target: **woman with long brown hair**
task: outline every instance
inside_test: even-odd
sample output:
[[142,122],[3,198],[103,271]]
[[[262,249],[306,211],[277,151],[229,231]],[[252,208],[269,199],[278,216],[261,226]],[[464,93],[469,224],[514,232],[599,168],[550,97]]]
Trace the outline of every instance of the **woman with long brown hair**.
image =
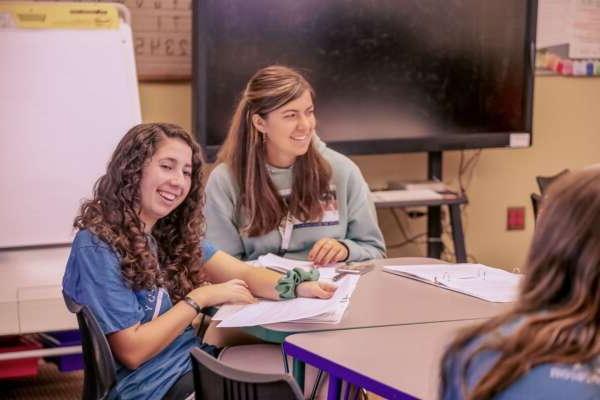
[[78,231],[73,242],[63,281],[63,292],[74,301],[87,306],[99,322],[117,362],[117,383],[110,396],[131,399],[185,399],[192,391],[190,349],[197,345],[215,356],[219,349],[208,343],[200,343],[190,325],[202,308],[225,303],[249,303],[255,301],[255,296],[273,299],[283,298],[282,291],[305,297],[330,297],[334,289],[331,285],[314,281],[315,276],[283,276],[272,271],[251,267],[217,249],[203,239],[203,199],[200,148],[191,136],[181,128],[173,124],[151,123],[134,126],[122,139],[115,150],[104,175],[95,184],[93,199],[84,202],[74,224]]
[[591,170],[569,174],[553,184],[544,200],[529,253],[519,298],[512,310],[464,332],[448,348],[442,362],[441,398],[445,400],[458,399],[600,399],[600,170]]
[[313,88],[300,73],[288,67],[274,65],[259,70],[247,83],[233,116],[227,137],[218,155],[217,165],[208,179],[206,193],[207,238],[230,254],[246,260],[268,253],[286,255],[292,258],[309,259],[320,265],[341,261],[356,261],[383,257],[385,252],[383,237],[378,227],[374,208],[369,199],[369,189],[357,166],[346,157],[328,148],[317,136]]

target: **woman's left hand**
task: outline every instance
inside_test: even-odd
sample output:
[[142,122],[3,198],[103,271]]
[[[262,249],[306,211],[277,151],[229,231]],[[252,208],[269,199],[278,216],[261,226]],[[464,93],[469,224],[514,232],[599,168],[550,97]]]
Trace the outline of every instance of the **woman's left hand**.
[[338,287],[330,283],[317,281],[305,281],[296,286],[296,293],[297,297],[314,298],[326,299],[331,298],[337,288]]
[[322,238],[316,242],[308,254],[308,259],[312,261],[315,264],[320,266],[342,261],[346,260],[348,257],[348,250],[346,246],[337,240],[332,238]]

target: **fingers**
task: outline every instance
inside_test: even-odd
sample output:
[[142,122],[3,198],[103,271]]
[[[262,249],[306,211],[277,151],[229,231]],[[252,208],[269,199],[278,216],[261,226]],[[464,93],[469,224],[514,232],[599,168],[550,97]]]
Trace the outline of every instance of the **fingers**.
[[247,284],[244,280],[238,279],[232,279],[222,284],[222,287],[225,291],[224,295],[226,296],[225,301],[226,303],[237,304],[245,304],[254,303],[257,301],[250,291]]
[[332,284],[325,282],[313,281],[308,282],[304,282],[297,286],[296,290],[298,297],[327,299],[331,297],[337,288],[334,284]]
[[320,248],[315,257],[313,260],[314,263],[318,265],[324,265],[326,260],[330,258],[332,256],[330,253],[335,250],[329,242],[325,242]]
[[317,254],[327,239],[325,238],[323,239],[321,239],[316,242],[315,243],[312,248],[308,254],[308,258],[311,260],[314,260]]
[[337,287],[336,285],[332,284],[333,283],[319,281],[318,283],[320,288],[325,291],[330,292],[332,293],[336,291]]
[[247,284],[244,280],[240,279],[235,278],[237,279],[232,279],[227,282],[228,283],[236,285],[240,285],[246,288],[248,288],[248,286]]
[[328,238],[324,238],[317,241],[307,256],[317,265],[326,265],[344,258],[345,251],[345,246],[335,239]]
[[323,299],[327,299],[332,297],[334,293],[337,288],[336,286],[325,282],[313,282],[313,288],[312,293],[313,297]]
[[323,290],[322,288],[318,287],[317,286],[315,293],[314,293],[316,298],[323,299],[328,299],[332,297],[334,293],[335,292]]
[[322,259],[330,250],[334,248],[336,240],[329,238],[322,238],[316,242],[311,250],[308,255],[309,259],[316,263]]
[[257,302],[257,300],[252,294],[249,290],[244,287],[238,286],[233,289],[232,294],[230,301],[232,303],[238,303],[248,304]]
[[337,246],[332,248],[325,254],[321,260],[320,265],[325,265],[330,264],[337,261],[340,257],[343,251],[343,249]]

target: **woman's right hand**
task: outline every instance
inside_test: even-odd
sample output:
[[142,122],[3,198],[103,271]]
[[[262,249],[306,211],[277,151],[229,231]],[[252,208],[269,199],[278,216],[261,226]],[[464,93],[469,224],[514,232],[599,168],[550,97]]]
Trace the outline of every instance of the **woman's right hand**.
[[246,282],[240,279],[233,279],[226,282],[218,284],[212,284],[199,287],[191,291],[189,295],[191,298],[203,307],[207,307],[219,305],[226,303],[241,304],[247,304],[256,302],[256,299],[249,290]]

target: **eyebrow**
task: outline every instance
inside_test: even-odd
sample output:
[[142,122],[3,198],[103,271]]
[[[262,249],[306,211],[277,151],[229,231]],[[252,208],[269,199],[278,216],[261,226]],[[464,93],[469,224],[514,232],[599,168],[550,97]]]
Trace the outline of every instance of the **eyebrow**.
[[[299,112],[301,111],[297,109],[293,109],[291,108],[289,109],[284,109],[283,108],[282,113],[291,112]],[[308,110],[315,107],[314,106],[314,105],[312,105],[308,107],[304,110]]]
[[[178,160],[172,157],[164,157],[159,160],[160,161],[168,161],[177,164],[178,162]],[[185,169],[185,167],[192,168],[192,166],[190,163],[186,163],[184,166]]]

